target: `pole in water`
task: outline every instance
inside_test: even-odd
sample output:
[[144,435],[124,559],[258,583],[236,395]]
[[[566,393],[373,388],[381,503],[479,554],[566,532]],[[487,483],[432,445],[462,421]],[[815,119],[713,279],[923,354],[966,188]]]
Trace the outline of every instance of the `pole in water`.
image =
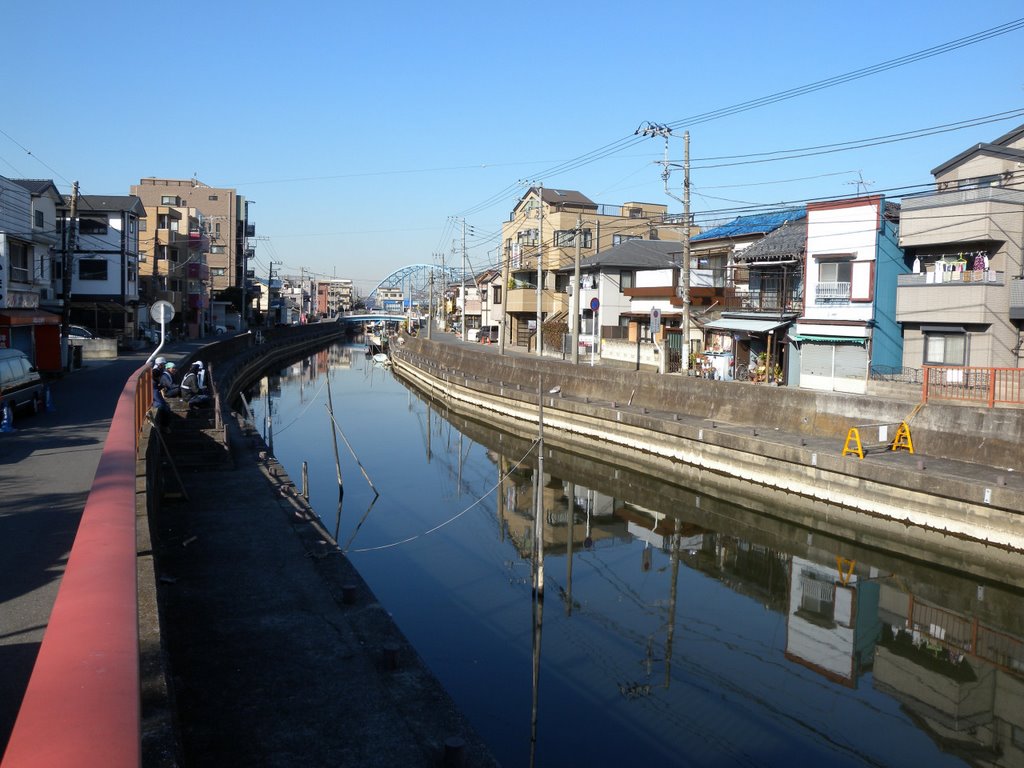
[[308,470],[308,465],[307,461],[303,461],[302,466],[302,496],[308,503],[309,497]]

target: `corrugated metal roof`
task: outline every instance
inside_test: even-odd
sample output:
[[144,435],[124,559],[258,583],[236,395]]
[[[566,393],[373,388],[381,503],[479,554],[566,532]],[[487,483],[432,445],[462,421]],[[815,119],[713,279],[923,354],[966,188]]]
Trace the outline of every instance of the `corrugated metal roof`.
[[708,322],[703,325],[705,330],[725,330],[755,333],[764,333],[790,324],[790,320],[779,321],[778,319],[760,320],[745,318],[724,318]]
[[718,239],[734,238],[748,235],[765,234],[778,228],[788,221],[795,221],[806,217],[806,209],[798,208],[777,212],[738,217],[729,223],[713,228],[691,238],[691,242],[697,242]]

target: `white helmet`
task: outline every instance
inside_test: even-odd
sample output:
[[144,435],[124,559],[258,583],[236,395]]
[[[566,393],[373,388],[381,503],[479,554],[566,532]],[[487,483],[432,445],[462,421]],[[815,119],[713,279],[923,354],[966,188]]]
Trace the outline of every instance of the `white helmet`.
[[159,366],[166,365],[167,361],[164,357],[157,357],[154,361],[154,366]]

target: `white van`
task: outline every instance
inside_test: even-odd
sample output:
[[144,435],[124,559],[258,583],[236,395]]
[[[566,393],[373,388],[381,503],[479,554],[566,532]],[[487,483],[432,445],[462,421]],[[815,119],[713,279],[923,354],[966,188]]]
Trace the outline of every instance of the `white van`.
[[0,349],[0,401],[11,404],[12,409],[24,408],[37,413],[44,407],[44,387],[40,375],[23,351],[12,349]]

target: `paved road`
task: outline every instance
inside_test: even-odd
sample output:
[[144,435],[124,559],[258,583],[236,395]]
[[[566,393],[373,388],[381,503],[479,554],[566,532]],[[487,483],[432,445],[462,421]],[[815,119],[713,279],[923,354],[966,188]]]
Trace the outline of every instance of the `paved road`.
[[[85,366],[51,383],[51,410],[32,416],[15,415],[15,432],[0,433],[0,637],[0,754],[6,747],[50,614],[106,438],[116,402],[129,376],[144,363],[149,353],[140,351],[108,361],[86,361]],[[183,343],[167,351],[168,359],[176,359],[198,344]]]

